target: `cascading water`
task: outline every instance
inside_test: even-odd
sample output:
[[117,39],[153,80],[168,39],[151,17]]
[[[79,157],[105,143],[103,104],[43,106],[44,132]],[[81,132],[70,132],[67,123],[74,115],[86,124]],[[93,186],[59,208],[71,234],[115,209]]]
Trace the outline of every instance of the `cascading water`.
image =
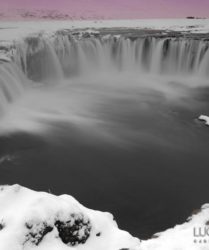
[[[134,37],[107,35],[70,35],[65,32],[56,34],[52,37],[47,37],[43,35],[39,35],[27,38],[20,42],[16,42],[10,52],[11,57],[13,62],[1,63],[0,68],[0,116],[7,114],[7,110],[20,95],[25,95],[24,92],[33,92],[33,104],[37,98],[37,103],[43,103],[44,98],[44,106],[40,106],[38,111],[35,111],[36,117],[39,110],[50,110],[50,117],[55,117],[57,112],[58,114],[74,110],[76,114],[84,112],[79,107],[83,101],[79,100],[72,96],[73,91],[77,94],[79,90],[69,90],[69,86],[73,85],[75,81],[85,83],[85,89],[90,84],[103,80],[104,85],[109,81],[114,87],[116,82],[120,83],[124,76],[126,88],[130,86],[129,82],[134,81],[135,87],[140,86],[144,81],[148,84],[147,80],[143,80],[145,76],[164,76],[171,81],[179,77],[183,78],[192,76],[197,77],[206,82],[209,75],[209,41],[202,39],[197,39],[186,37],[160,37],[150,36]],[[52,105],[58,106],[53,110]],[[110,81],[112,75],[115,80]],[[95,83],[95,88],[99,87]],[[52,96],[48,96],[52,91]],[[58,98],[59,102],[54,101]],[[29,106],[26,102],[25,107]],[[42,97],[42,101],[38,100]],[[119,80],[116,79],[118,75]]]
[[185,38],[164,38],[148,37],[134,38],[110,36],[94,37],[75,37],[68,35],[58,35],[52,38],[34,37],[25,39],[25,41],[16,45],[15,50],[14,60],[30,78],[42,81],[47,78],[58,79],[63,78],[63,71],[66,76],[73,76],[88,72],[106,71],[112,70],[123,71],[129,70],[133,71],[162,74],[200,74],[202,78],[209,76],[209,43],[208,41]]
[[21,95],[25,87],[26,79],[24,75],[17,66],[13,63],[3,63],[0,67],[0,118],[3,116],[6,111],[8,105],[12,103],[17,98]]

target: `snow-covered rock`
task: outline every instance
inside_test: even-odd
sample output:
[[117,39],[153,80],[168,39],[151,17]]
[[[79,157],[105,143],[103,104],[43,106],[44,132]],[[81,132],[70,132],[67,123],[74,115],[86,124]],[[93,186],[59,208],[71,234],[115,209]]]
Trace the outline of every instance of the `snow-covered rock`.
[[124,231],[119,230],[111,214],[91,210],[84,207],[72,197],[67,195],[57,196],[48,193],[32,191],[18,185],[4,186],[0,187],[0,250],[29,250],[33,249],[42,250],[71,250],[69,249],[102,250],[139,249],[140,241]]
[[209,126],[209,116],[204,115],[200,115],[198,119],[205,122],[205,124]]

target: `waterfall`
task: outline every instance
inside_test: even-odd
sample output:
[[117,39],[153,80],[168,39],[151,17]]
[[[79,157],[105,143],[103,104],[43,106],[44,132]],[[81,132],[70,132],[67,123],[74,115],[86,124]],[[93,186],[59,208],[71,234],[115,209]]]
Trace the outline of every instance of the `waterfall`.
[[77,76],[83,74],[101,71],[108,72],[111,70],[118,71],[135,71],[153,74],[180,74],[184,75],[189,74],[198,74],[202,77],[207,77],[209,74],[209,42],[205,40],[190,38],[177,38],[173,37],[169,38],[147,37],[131,38],[127,37],[101,36],[78,37],[70,35],[57,34],[55,37],[49,38],[40,36],[27,38],[24,42],[16,44],[13,56],[14,60],[31,79],[37,81],[54,80],[58,80],[65,77]]
[[13,56],[14,60],[25,73],[25,74],[29,76],[36,81],[57,80],[57,83],[63,76],[63,70],[53,44],[50,39],[44,39],[40,37],[25,38],[25,41],[21,41],[21,42],[16,44]]
[[88,76],[93,76],[100,73],[108,75],[114,74],[119,75],[127,72],[137,74],[140,76],[141,74],[166,76],[199,77],[206,80],[209,75],[209,41],[205,39],[185,37],[162,37],[152,36],[130,37],[123,35],[118,36],[110,35],[73,35],[68,32],[54,34],[51,38],[44,35],[33,36],[14,43],[9,52],[12,62],[0,62],[0,117],[7,113],[7,109],[26,89],[38,86],[56,86],[65,80],[77,77],[83,77],[88,79]]
[[13,63],[2,63],[4,64],[0,64],[0,118],[5,113],[7,108],[9,104],[13,103],[21,94],[25,88],[26,78],[19,68]]

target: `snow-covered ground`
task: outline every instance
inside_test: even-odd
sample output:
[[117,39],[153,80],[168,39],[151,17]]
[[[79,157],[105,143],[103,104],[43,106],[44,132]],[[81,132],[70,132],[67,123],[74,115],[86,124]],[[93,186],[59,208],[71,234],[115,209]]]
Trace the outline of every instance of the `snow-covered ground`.
[[109,20],[97,21],[99,20],[91,21],[73,21],[69,20],[49,21],[37,21],[0,21],[0,42],[10,41],[15,40],[19,38],[27,36],[28,34],[35,33],[43,31],[48,32],[54,32],[58,30],[65,29],[72,29],[85,28],[89,29],[110,28],[128,28],[147,29],[151,29],[173,31],[177,31],[199,33],[209,33],[209,19],[147,19],[143,19],[139,20]]
[[[133,237],[127,232],[119,230],[111,214],[88,209],[83,206],[72,197],[68,195],[55,196],[49,193],[37,192],[24,188],[18,185],[11,186],[0,186],[0,250],[7,250],[64,250],[72,249],[79,250],[173,250],[209,250],[209,236],[203,233],[208,231],[209,217],[209,205],[204,206],[191,217],[190,217],[186,223],[179,225],[160,234],[156,234],[152,239],[145,241],[141,241]],[[202,236],[200,236],[200,229]]]

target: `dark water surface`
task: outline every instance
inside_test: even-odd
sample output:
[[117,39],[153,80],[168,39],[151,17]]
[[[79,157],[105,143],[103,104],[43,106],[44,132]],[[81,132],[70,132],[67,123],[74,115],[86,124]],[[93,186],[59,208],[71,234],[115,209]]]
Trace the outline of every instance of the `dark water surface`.
[[20,133],[0,137],[0,155],[4,157],[0,164],[0,184],[12,184],[17,183],[36,190],[49,191],[55,194],[69,193],[87,207],[113,213],[120,227],[141,238],[148,238],[153,234],[185,221],[192,211],[209,201],[209,129],[195,119],[202,112],[206,112],[208,108],[206,91],[200,89],[197,96],[184,101],[189,105],[185,107],[167,103],[158,96],[153,95],[145,101],[146,110],[141,108],[142,103],[120,102],[109,103],[100,108],[101,114],[107,119],[114,120],[114,125],[108,129],[120,139],[117,143],[109,142],[93,136],[89,133],[82,133],[77,128],[62,124],[54,124],[54,132],[43,137]]

